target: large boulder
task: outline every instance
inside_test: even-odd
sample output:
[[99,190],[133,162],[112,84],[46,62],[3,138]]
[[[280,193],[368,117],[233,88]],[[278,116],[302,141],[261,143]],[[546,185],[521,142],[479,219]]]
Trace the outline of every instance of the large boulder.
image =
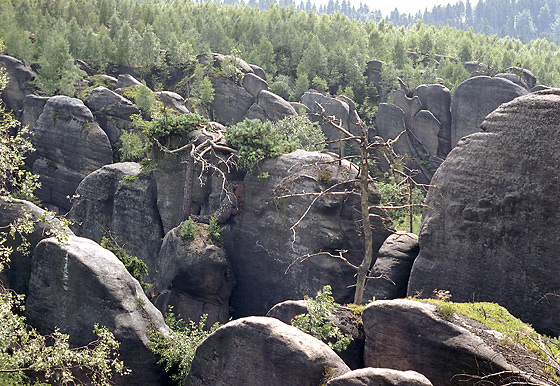
[[242,84],[245,90],[255,97],[255,101],[259,93],[263,90],[269,90],[269,85],[265,80],[258,76],[252,73],[247,73],[249,74],[245,74],[242,80]]
[[260,317],[250,317],[233,321],[219,328],[198,347],[189,373],[184,382],[185,386],[205,386],[222,385],[235,386],[258,385],[281,386],[287,385],[314,386],[326,381],[326,368],[330,375],[338,375],[351,371],[338,356],[324,343],[294,327],[285,324],[274,318]]
[[451,147],[455,147],[460,139],[469,134],[480,131],[480,125],[486,116],[498,107],[503,103],[508,102],[519,96],[525,95],[529,92],[524,88],[506,79],[500,78],[493,78],[486,76],[478,76],[469,79],[460,84],[457,88],[454,93],[452,104]]
[[368,285],[376,299],[393,299],[406,297],[409,278],[413,263],[419,252],[418,238],[415,234],[404,232],[396,232],[387,238],[379,250],[377,259],[373,267],[371,276],[376,278],[370,280]]
[[186,106],[186,102],[184,98],[180,95],[174,92],[168,91],[162,91],[154,93],[165,106],[182,114],[187,114],[190,112]]
[[560,322],[557,316],[560,311],[560,267],[558,263],[560,254],[557,241],[560,237],[560,208],[557,204],[560,181],[555,177],[560,166],[560,138],[557,134],[560,129],[560,90],[553,89],[521,97],[503,105],[489,116],[482,125],[486,132],[470,135],[460,142],[437,171],[432,181],[433,187],[428,194],[419,238],[420,253],[414,264],[407,294],[412,295],[420,291],[427,295],[435,289],[449,290],[456,301],[492,301],[501,304],[513,314],[542,332],[556,336],[560,335]]
[[0,228],[4,232],[8,231],[11,224],[18,223],[27,218],[33,224],[31,232],[24,234],[25,240],[28,244],[25,250],[17,250],[23,240],[18,236],[14,239],[8,237],[4,246],[11,247],[13,251],[10,256],[10,260],[5,269],[0,272],[0,280],[5,288],[9,288],[21,294],[27,294],[31,272],[31,253],[37,244],[42,240],[57,234],[63,237],[73,234],[64,224],[42,209],[30,202],[23,200],[0,198]]
[[[413,95],[418,97],[422,105],[422,109],[427,110],[436,118],[440,125],[440,129],[437,135],[438,146],[437,157],[445,158],[451,149],[451,93],[449,89],[442,85],[436,84],[430,84],[428,85],[419,85],[414,91]],[[416,126],[414,122],[412,131],[416,131]],[[425,143],[426,147],[429,148],[428,144]]]
[[96,87],[90,94],[85,103],[87,107],[91,110],[100,126],[104,130],[108,137],[112,146],[116,146],[116,143],[119,142],[121,130],[126,129],[131,121],[130,115],[139,114],[139,110],[132,102],[118,94],[104,87]]
[[[436,305],[410,300],[400,299],[375,301],[363,310],[363,320],[366,337],[364,356],[365,366],[400,370],[413,370],[422,374],[434,384],[440,386],[471,385],[480,384],[478,377],[505,372],[505,380],[497,376],[490,379],[498,385],[505,385],[509,381],[526,382],[531,379],[518,376],[521,372],[504,352],[502,342],[506,340],[504,336],[475,321],[459,315],[445,316],[437,309]],[[530,355],[525,350],[520,355]]]
[[258,93],[257,102],[258,106],[262,108],[268,120],[277,121],[289,116],[297,115],[295,110],[290,103],[285,100],[281,97],[267,90],[263,90]]
[[9,81],[6,87],[1,93],[2,101],[6,104],[7,108],[13,111],[18,119],[21,115],[21,112],[23,108],[23,103],[26,95],[32,93],[32,88],[27,84],[35,78],[35,75],[27,65],[17,59],[7,55],[0,55],[0,67],[5,69],[8,76]]
[[252,104],[254,97],[242,87],[235,82],[225,77],[210,75],[210,79],[215,91],[213,100],[209,106],[213,113],[214,120],[223,124],[234,124],[243,120]]
[[153,290],[157,297],[154,302],[162,312],[166,312],[169,306],[173,306],[175,313],[179,315],[185,320],[191,320],[198,322],[203,314],[208,314],[207,324],[211,325],[216,322],[225,323],[229,320],[229,300],[235,281],[232,270],[223,249],[209,242],[210,238],[207,233],[207,225],[198,223],[196,236],[186,239],[181,236],[181,226],[176,227],[166,234],[157,262],[153,283]]
[[432,386],[432,383],[423,375],[414,371],[404,371],[382,368],[373,368],[372,367],[355,370],[334,378],[327,382],[326,386],[412,386]]
[[145,296],[139,284],[128,272],[122,263],[110,252],[88,239],[71,236],[67,243],[62,244],[51,238],[41,241],[34,250],[32,272],[26,304],[26,319],[43,334],[51,334],[57,326],[64,333],[70,334],[70,345],[77,347],[85,345],[97,337],[92,333],[95,323],[107,327],[120,343],[120,357],[126,366],[132,370],[131,375],[115,380],[117,385],[166,385],[166,378],[161,367],[157,365],[157,359],[148,347],[148,330],[153,329],[166,334],[168,330],[161,314]]
[[78,185],[85,176],[103,166],[113,162],[113,156],[110,142],[106,134],[98,125],[89,109],[78,99],[62,96],[55,96],[49,98],[36,122],[29,130],[33,133],[31,140],[36,148],[36,160],[33,165],[33,172],[40,175],[41,187],[37,193],[38,198],[45,202],[51,203],[65,210],[69,210],[72,206],[67,196],[73,196]]
[[510,67],[506,69],[507,72],[518,75],[525,83],[529,89],[535,88],[537,79],[536,78],[530,70],[524,68],[516,67]]
[[164,234],[157,206],[157,199],[156,186],[151,174],[142,171],[139,164],[131,162],[107,165],[88,175],[79,185],[76,192],[79,196],[74,200],[70,218],[75,220],[72,228],[77,235],[91,239],[99,243],[104,236],[109,237],[132,256],[136,256],[147,264],[149,272],[149,278],[145,281],[151,281],[158,269],[158,256]]
[[[309,211],[295,228],[295,236],[290,228],[303,216],[316,196],[307,195],[282,198],[274,198],[283,195],[317,193],[340,182],[340,189],[352,189],[352,183],[342,184],[355,178],[356,169],[346,162],[339,163],[332,154],[298,151],[273,159],[267,159],[259,167],[260,179],[256,173],[246,175],[244,183],[244,205],[231,230],[224,234],[225,246],[238,283],[232,294],[232,304],[235,316],[263,315],[274,305],[287,299],[301,299],[305,295],[313,295],[325,285],[331,284],[336,301],[343,303],[353,301],[353,289],[347,287],[355,282],[354,271],[339,259],[323,255],[301,260],[306,254],[326,251],[337,255],[339,250],[349,250],[345,257],[356,264],[362,261],[363,241],[358,223],[359,216],[359,203],[356,196],[340,194],[336,195],[325,195],[314,202]],[[390,232],[382,225],[383,220],[390,221],[384,212],[379,212],[379,217],[373,220],[373,243],[375,252]],[[379,203],[379,195],[372,185],[370,203]]]

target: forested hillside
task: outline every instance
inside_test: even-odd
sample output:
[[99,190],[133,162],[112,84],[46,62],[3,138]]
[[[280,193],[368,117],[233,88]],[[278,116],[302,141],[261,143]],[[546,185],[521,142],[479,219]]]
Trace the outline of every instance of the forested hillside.
[[[560,85],[560,75],[556,70],[560,62],[560,53],[558,46],[543,39],[533,41],[525,45],[515,39],[481,35],[448,27],[435,28],[419,22],[411,26],[398,28],[389,23],[351,20],[342,14],[324,15],[273,5],[266,10],[242,6],[234,6],[184,0],[157,1],[111,0],[2,0],[0,8],[0,37],[7,43],[6,53],[35,64],[38,74],[37,83],[45,94],[62,93],[73,95],[74,80],[81,76],[72,59],[81,59],[99,71],[115,73],[119,65],[136,67],[155,89],[164,82],[170,66],[182,67],[200,53],[213,51],[237,55],[264,68],[273,92],[295,101],[310,87],[335,93],[345,93],[356,101],[362,112],[368,101],[376,102],[377,90],[366,86],[364,72],[368,59],[377,59],[390,63],[384,72],[384,79],[390,84],[398,75],[412,87],[424,82],[435,82],[437,77],[443,78],[451,89],[467,76],[458,61],[476,60],[486,63],[496,73],[514,65],[530,69],[541,83],[553,86]],[[436,54],[446,56],[436,71],[436,61],[429,59],[415,66],[407,51],[417,52],[421,60],[426,54],[430,59]]]

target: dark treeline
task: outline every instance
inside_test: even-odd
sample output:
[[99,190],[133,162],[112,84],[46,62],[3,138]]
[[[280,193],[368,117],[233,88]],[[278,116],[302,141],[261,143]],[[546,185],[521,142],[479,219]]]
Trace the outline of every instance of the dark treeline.
[[[81,59],[101,72],[114,73],[119,66],[134,66],[145,76],[161,75],[172,66],[183,68],[198,54],[211,51],[236,55],[265,69],[272,90],[287,99],[296,100],[310,87],[334,93],[343,93],[354,99],[363,112],[376,99],[378,90],[368,85],[364,73],[368,59],[378,59],[387,63],[384,79],[388,86],[398,75],[412,87],[442,78],[451,89],[466,77],[460,61],[476,60],[486,63],[496,73],[512,66],[521,66],[532,71],[541,83],[554,86],[560,85],[560,51],[557,45],[544,39],[537,39],[525,45],[516,39],[476,34],[473,30],[463,31],[448,26],[438,27],[430,26],[419,21],[409,26],[398,27],[389,22],[370,20],[363,22],[351,19],[339,13],[328,15],[271,4],[264,10],[243,5],[230,5],[180,0],[0,0],[0,37],[7,45],[6,53],[37,65],[39,85],[45,94],[60,92],[72,95],[73,80],[79,77],[73,59]],[[413,63],[409,55],[411,51],[429,59],[438,54],[450,58],[436,66],[435,60],[425,60],[423,64]],[[164,83],[160,78],[149,82],[157,89]]]

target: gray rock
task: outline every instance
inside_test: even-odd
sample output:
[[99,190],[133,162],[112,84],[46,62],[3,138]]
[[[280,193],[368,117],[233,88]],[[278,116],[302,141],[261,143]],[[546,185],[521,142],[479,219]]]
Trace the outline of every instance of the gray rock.
[[250,94],[256,99],[259,94],[263,90],[269,90],[269,86],[267,82],[258,76],[252,73],[248,73],[243,77],[242,81],[242,85],[246,91]]
[[[333,116],[340,120],[344,129],[349,129],[350,106],[346,102],[315,91],[310,91],[305,93],[304,93],[301,99],[301,103],[307,106],[311,113],[310,120],[320,124],[327,141],[334,141],[341,138],[342,133],[317,115],[321,113],[319,105],[323,107],[325,111],[325,117]],[[339,143],[327,143],[327,149],[334,152],[344,154],[344,145]]]
[[157,365],[157,360],[148,347],[148,330],[152,328],[165,333],[168,331],[161,314],[146,298],[139,284],[127,271],[123,264],[111,253],[89,239],[72,236],[67,243],[62,245],[52,238],[41,241],[34,250],[32,272],[26,304],[26,314],[28,322],[44,334],[51,334],[57,326],[62,332],[70,335],[70,344],[75,347],[82,346],[95,339],[93,332],[94,324],[98,323],[112,332],[120,343],[120,357],[132,371],[128,377],[114,379],[118,385],[154,385],[167,384],[162,368]]
[[9,201],[4,198],[0,198],[0,229],[7,229],[9,225],[28,217],[33,223],[33,228],[32,232],[25,235],[25,239],[29,244],[25,251],[17,251],[20,241],[17,237],[17,244],[9,237],[4,246],[13,248],[7,268],[0,272],[0,281],[5,287],[15,291],[20,294],[27,294],[31,272],[31,253],[37,244],[42,240],[48,237],[54,232],[58,232],[62,234],[72,235],[72,232],[58,220],[46,215],[46,211],[31,203],[24,200],[10,199]]
[[293,318],[298,315],[307,313],[307,300],[287,300],[273,306],[267,313],[265,316],[275,318],[287,324],[291,324]]
[[480,125],[486,116],[503,103],[508,102],[517,97],[528,93],[528,91],[522,87],[517,85],[510,81],[502,78],[492,78],[485,76],[478,76],[469,79],[460,84],[457,88],[454,93],[452,104],[451,146],[455,147],[460,139],[469,134],[480,131]]
[[165,106],[183,114],[188,114],[189,112],[185,104],[185,99],[180,95],[174,92],[168,91],[160,91],[153,94],[160,99],[160,100]]
[[[431,112],[440,123],[440,130],[438,133],[438,150],[436,154],[438,157],[445,158],[451,149],[451,92],[444,85],[432,84],[430,85],[421,85],[416,88],[413,95],[419,97],[423,109]],[[430,146],[426,145],[427,149]]]
[[36,160],[33,165],[33,171],[40,175],[41,187],[37,193],[38,198],[69,211],[71,205],[67,197],[73,195],[79,183],[85,176],[104,165],[112,163],[113,158],[111,146],[108,137],[95,121],[91,112],[80,100],[63,96],[56,96],[48,99],[37,121],[30,129],[33,134],[31,140],[36,148]]
[[375,84],[379,84],[381,81],[381,73],[383,68],[384,62],[377,60],[371,60],[367,62],[367,66],[365,71],[365,75],[367,78],[367,82],[370,83]]
[[421,291],[427,295],[434,289],[449,290],[456,301],[492,301],[504,306],[514,315],[547,335],[560,336],[560,323],[557,316],[560,311],[560,286],[557,261],[560,257],[556,240],[560,239],[560,209],[556,202],[560,184],[555,176],[560,165],[559,138],[556,133],[560,126],[560,92],[554,88],[522,97],[502,106],[487,117],[482,126],[487,132],[474,134],[463,139],[436,172],[431,184],[438,187],[429,192],[419,239],[420,253],[414,264],[408,290],[409,296]]
[[254,64],[249,64],[255,75],[266,81],[267,79],[265,71],[260,67]]
[[250,108],[247,112],[246,118],[249,119],[257,119],[263,122],[267,121],[267,118],[264,109],[257,104],[255,102]]
[[[349,250],[346,258],[356,263],[361,261],[363,246],[357,221],[360,213],[356,210],[356,198],[338,195],[326,196],[316,202],[303,220],[296,228],[296,242],[292,243],[292,234],[289,228],[301,217],[312,200],[310,196],[274,200],[275,195],[308,192],[317,192],[333,184],[354,178],[356,171],[346,162],[340,164],[331,162],[336,158],[329,154],[298,151],[265,161],[259,167],[259,173],[268,173],[268,178],[259,178],[253,174],[247,174],[244,183],[244,205],[241,215],[236,218],[231,230],[224,234],[225,247],[238,283],[233,292],[231,300],[235,316],[264,315],[273,305],[288,299],[301,299],[305,295],[315,295],[325,284],[330,284],[337,302],[347,303],[353,300],[353,290],[347,287],[355,281],[354,272],[338,259],[322,255],[298,262],[298,258],[308,253],[323,251]],[[373,229],[375,251],[390,233],[381,225],[381,220],[374,220]],[[371,203],[379,202],[378,192],[371,186]],[[385,213],[379,212],[381,218],[388,220]]]
[[131,75],[129,74],[119,74],[116,86],[116,88],[121,88],[121,89],[129,87],[133,88],[141,85],[143,84]]
[[414,371],[403,371],[381,368],[373,368],[369,367],[352,371],[332,379],[325,386],[412,386],[432,386],[432,383],[423,375]]
[[530,70],[518,67],[510,67],[505,70],[508,72],[519,75],[524,81],[527,85],[529,89],[532,89],[536,84],[536,78]]
[[155,304],[162,312],[166,312],[169,305],[174,306],[174,312],[179,315],[185,320],[191,320],[198,322],[203,314],[208,314],[207,324],[212,326],[215,322],[226,323],[229,319],[229,298],[235,283],[232,271],[223,249],[213,244],[208,244],[207,224],[198,224],[198,231],[194,238],[185,240],[180,236],[181,226],[176,227],[166,234],[158,259],[153,282],[156,296]]
[[551,89],[551,87],[543,85],[536,85],[538,86],[534,86],[530,91],[532,93],[539,91],[547,90]]
[[267,90],[263,90],[259,92],[257,99],[257,103],[264,111],[268,119],[272,121],[277,121],[282,119],[288,116],[293,116],[297,114],[293,107],[285,100],[281,97]]
[[530,89],[524,79],[520,76],[515,74],[509,73],[500,73],[495,75],[495,77],[503,78],[509,80],[518,85],[528,90]]
[[311,112],[310,111],[310,110],[307,106],[302,103],[298,102],[289,102],[294,109],[298,114]]
[[437,118],[428,110],[420,110],[413,119],[412,124],[412,131],[415,135],[422,143],[426,148],[430,156],[436,156],[438,153],[439,143],[439,139],[438,135],[441,129],[441,124]]
[[[131,255],[139,258],[147,264],[149,271],[149,276],[145,281],[152,283],[158,268],[158,256],[164,234],[157,206],[157,196],[155,182],[150,173],[142,173],[140,165],[132,162],[114,164],[105,166],[88,175],[79,185],[76,192],[79,196],[73,203],[71,218],[75,220],[72,227],[76,235],[86,237],[100,243],[103,236],[111,236],[117,244]],[[128,181],[124,181],[124,177],[135,177]]]
[[99,74],[98,77],[99,77],[104,80],[105,80],[106,83],[109,84],[111,89],[115,89],[117,88],[118,80],[117,78],[107,75],[103,74]]
[[76,59],[74,63],[83,71],[89,76],[91,76],[95,75],[96,71],[89,65],[84,61],[79,59]]
[[418,238],[415,234],[404,232],[398,232],[389,236],[385,241],[379,250],[377,259],[372,270],[371,276],[381,278],[372,280],[368,284],[376,299],[393,299],[406,297],[409,278],[413,263],[419,252]]
[[202,385],[206,386],[219,385],[237,386],[256,385],[283,386],[288,385],[315,386],[325,380],[323,374],[327,366],[335,376],[350,371],[344,363],[327,345],[311,336],[302,332],[296,328],[285,324],[273,318],[259,317],[250,317],[233,321],[219,328],[200,345],[193,360],[191,369],[184,382],[185,386]]
[[243,120],[252,104],[254,97],[244,89],[231,80],[221,77],[210,75],[210,79],[215,90],[214,99],[209,105],[213,112],[213,120],[217,121],[223,124],[234,124]]
[[118,94],[104,87],[96,87],[90,94],[88,98],[85,102],[86,106],[91,110],[100,126],[106,133],[112,146],[115,146],[120,139],[121,130],[125,130],[131,121],[130,115],[139,114],[139,110],[132,102]]
[[414,117],[422,108],[422,104],[420,100],[417,96],[413,96],[412,98],[408,97],[403,90],[395,90],[389,93],[389,98],[393,99],[393,103],[402,110],[404,114],[405,123],[407,130],[412,130],[413,125],[412,121]]
[[16,117],[20,118],[23,107],[24,100],[26,95],[32,93],[32,88],[28,86],[28,82],[32,81],[35,77],[35,75],[29,67],[19,60],[10,56],[4,55],[0,55],[0,67],[3,67],[6,71],[9,81],[6,87],[1,94],[2,100],[6,105],[6,107],[14,112]]
[[[496,342],[504,338],[501,334],[467,318],[457,315],[444,318],[434,305],[411,300],[400,299],[375,301],[363,310],[363,320],[366,337],[364,356],[365,366],[400,370],[414,370],[428,378],[435,385],[445,385],[454,386],[458,384],[472,385],[479,384],[480,380],[473,377],[488,375],[505,371],[520,374],[519,369],[511,363],[499,352],[494,349]],[[520,376],[511,375],[508,381],[529,381]],[[497,376],[494,384],[506,385]]]
[[472,77],[479,76],[486,76],[490,75],[490,68],[488,65],[475,61],[467,61],[469,62],[464,62],[462,63],[466,70],[470,73]]

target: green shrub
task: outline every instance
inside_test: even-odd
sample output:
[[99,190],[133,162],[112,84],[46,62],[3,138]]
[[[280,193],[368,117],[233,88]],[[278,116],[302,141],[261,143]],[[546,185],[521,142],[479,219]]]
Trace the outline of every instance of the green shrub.
[[183,222],[180,232],[181,237],[186,240],[194,238],[196,235],[198,230],[197,225],[191,217],[189,215],[189,218]]
[[200,115],[192,113],[186,114],[164,113],[156,113],[151,121],[139,122],[145,136],[150,139],[160,140],[160,139],[172,136],[181,136],[186,133],[200,128],[209,123],[208,119]]
[[268,121],[264,123],[256,119],[252,120],[247,119],[235,125],[229,127],[225,134],[227,143],[238,150],[238,168],[247,171],[252,171],[260,161],[266,158],[272,158],[299,149],[310,150],[321,150],[324,146],[324,136],[320,127],[313,123],[305,116],[291,116],[274,123]]
[[173,314],[171,306],[165,320],[171,331],[167,337],[160,332],[155,330],[149,330],[150,340],[148,344],[153,353],[157,355],[159,359],[158,363],[163,366],[165,371],[176,385],[182,385],[184,380],[190,369],[197,347],[213,332],[220,326],[219,323],[215,323],[209,330],[205,330],[206,324],[207,314],[203,315],[198,324],[191,321],[187,323]]
[[125,267],[128,271],[140,284],[145,291],[150,286],[141,279],[148,274],[148,268],[146,264],[138,258],[134,256],[129,255],[122,247],[118,246],[114,240],[109,237],[103,236],[100,245],[104,248],[110,251],[123,263]]
[[307,304],[307,313],[298,315],[292,320],[292,325],[326,343],[334,350],[339,352],[346,349],[353,339],[351,335],[345,334],[332,322],[327,318],[336,311],[337,306],[332,295],[331,286],[325,285],[322,290],[317,292],[317,296],[313,299],[306,296]]
[[221,239],[221,234],[225,228],[218,225],[216,216],[212,216],[210,219],[209,224],[207,231],[211,240],[214,242],[219,242]]
[[144,158],[147,152],[146,147],[145,141],[140,134],[122,130],[120,136],[121,146],[119,150],[121,154],[121,161],[124,162],[129,161],[136,162]]

